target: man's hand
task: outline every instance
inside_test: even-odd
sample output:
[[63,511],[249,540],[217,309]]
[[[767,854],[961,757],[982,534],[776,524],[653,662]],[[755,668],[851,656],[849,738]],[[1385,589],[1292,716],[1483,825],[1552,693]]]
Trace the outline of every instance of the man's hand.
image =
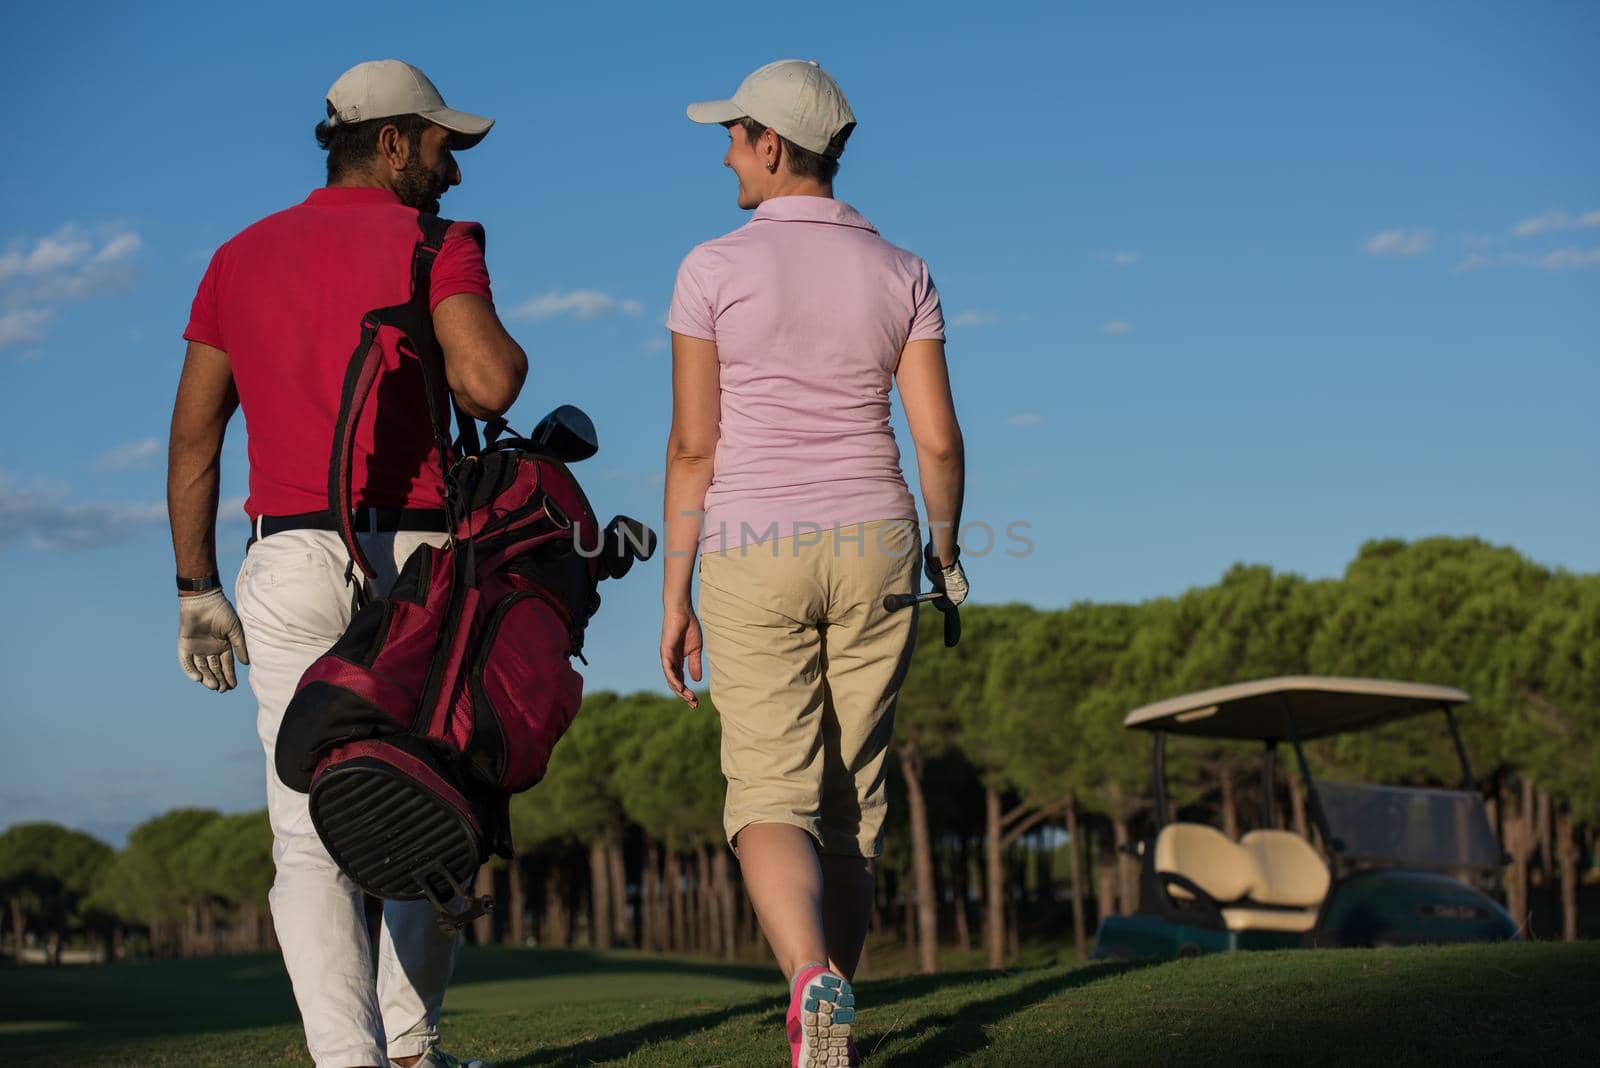
[[218,692],[224,692],[237,686],[234,657],[244,664],[249,663],[243,628],[237,615],[221,589],[213,589],[197,595],[179,598],[178,660],[181,668],[190,679]]
[[969,590],[968,583],[959,559],[959,549],[956,557],[948,567],[943,566],[930,539],[924,553],[925,574],[929,581],[932,589],[937,592],[953,607],[959,607],[967,598]]

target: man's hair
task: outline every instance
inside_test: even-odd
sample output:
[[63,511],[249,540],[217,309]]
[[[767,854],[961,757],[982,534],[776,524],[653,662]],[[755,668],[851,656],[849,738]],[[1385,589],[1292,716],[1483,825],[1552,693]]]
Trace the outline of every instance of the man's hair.
[[[831,155],[816,153],[795,144],[774,131],[782,146],[789,171],[799,177],[809,178],[830,184],[839,170],[839,156],[853,127],[852,123],[838,134],[829,147],[838,149]],[[753,144],[768,128],[753,118],[745,117],[736,122],[745,132],[749,142]]]
[[[354,123],[331,124],[328,120],[317,124],[315,134],[318,145],[327,152],[327,175],[330,183],[351,173],[363,171],[377,154],[377,134],[386,125],[394,125],[413,151],[419,151],[421,135],[432,125],[431,121],[415,114],[372,119]],[[329,110],[332,119],[331,104]]]

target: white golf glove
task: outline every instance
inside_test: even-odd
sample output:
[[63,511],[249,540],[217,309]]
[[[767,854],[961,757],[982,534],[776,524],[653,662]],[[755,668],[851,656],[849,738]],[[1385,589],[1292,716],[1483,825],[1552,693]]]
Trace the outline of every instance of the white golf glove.
[[952,607],[957,607],[963,603],[969,592],[969,586],[959,559],[959,553],[949,567],[941,567],[930,540],[925,552],[925,573],[933,590],[942,594]]
[[181,668],[188,677],[214,691],[225,692],[237,686],[234,657],[244,664],[249,663],[243,627],[232,606],[219,587],[194,596],[179,598],[178,660]]

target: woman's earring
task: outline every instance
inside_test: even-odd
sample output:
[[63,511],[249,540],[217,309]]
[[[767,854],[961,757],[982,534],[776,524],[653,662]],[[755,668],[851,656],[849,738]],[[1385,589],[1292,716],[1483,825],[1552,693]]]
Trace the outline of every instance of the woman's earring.
[[768,161],[766,167],[769,173],[775,173],[777,165],[775,161]]

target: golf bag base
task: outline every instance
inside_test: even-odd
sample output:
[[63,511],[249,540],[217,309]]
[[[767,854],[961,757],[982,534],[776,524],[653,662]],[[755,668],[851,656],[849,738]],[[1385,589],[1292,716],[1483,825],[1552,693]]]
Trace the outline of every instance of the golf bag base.
[[425,745],[408,736],[393,736],[380,740],[366,740],[338,747],[317,770],[309,794],[309,811],[316,829],[334,862],[366,893],[387,900],[429,900],[439,912],[441,927],[457,929],[493,908],[492,897],[473,898],[471,890],[475,875],[489,853],[485,825],[489,812]]

